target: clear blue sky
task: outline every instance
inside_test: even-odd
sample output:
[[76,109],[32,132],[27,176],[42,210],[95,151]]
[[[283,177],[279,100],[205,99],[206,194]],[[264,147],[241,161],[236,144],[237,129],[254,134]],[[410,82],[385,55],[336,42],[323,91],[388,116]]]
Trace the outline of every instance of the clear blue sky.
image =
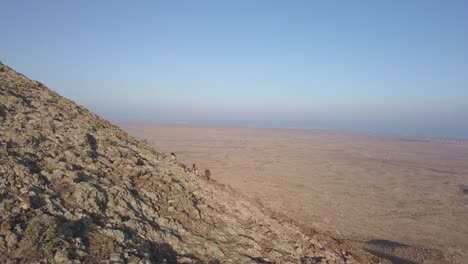
[[136,120],[320,128],[431,136],[468,137],[468,1],[185,1],[18,1],[3,1],[0,8],[1,22],[0,60],[35,79],[40,80],[61,94],[112,120]]

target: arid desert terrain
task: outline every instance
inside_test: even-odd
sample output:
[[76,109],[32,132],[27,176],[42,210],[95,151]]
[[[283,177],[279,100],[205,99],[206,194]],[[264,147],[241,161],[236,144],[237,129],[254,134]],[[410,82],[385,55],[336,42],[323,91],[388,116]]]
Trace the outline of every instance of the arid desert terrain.
[[[387,264],[387,260],[368,253],[351,241],[338,240],[294,222],[224,184],[202,177],[184,168],[183,164],[151,146],[132,137],[114,125],[53,91],[40,82],[31,80],[4,64],[0,65],[0,263],[157,263],[175,264],[259,263],[348,264],[364,263]],[[441,254],[431,263],[460,263],[455,256]]]
[[187,164],[195,163],[203,172],[205,168],[211,169],[211,177],[222,183],[229,185],[248,196],[258,200],[266,206],[316,230],[330,232],[333,236],[389,248],[395,253],[399,250],[404,251],[405,245],[437,249],[467,258],[468,252],[468,140],[424,138],[412,138],[388,135],[378,135],[311,130],[217,127],[127,122],[117,124],[135,137],[146,140],[160,151],[176,153],[178,159]]

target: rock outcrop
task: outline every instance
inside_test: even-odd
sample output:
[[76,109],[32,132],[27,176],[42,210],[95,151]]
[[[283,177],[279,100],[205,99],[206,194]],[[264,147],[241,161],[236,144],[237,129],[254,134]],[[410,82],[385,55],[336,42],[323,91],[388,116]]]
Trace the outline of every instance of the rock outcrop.
[[381,263],[380,259],[328,236],[299,227],[290,220],[272,213],[227,187],[189,173],[173,159],[134,139],[118,128],[49,89],[39,82],[31,80],[0,63],[0,263],[157,263]]

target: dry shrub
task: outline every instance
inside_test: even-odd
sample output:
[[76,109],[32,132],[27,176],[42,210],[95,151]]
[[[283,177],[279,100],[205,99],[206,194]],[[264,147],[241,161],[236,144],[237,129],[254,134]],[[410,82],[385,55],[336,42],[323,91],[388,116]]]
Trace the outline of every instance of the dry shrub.
[[113,252],[114,253],[119,251],[119,250],[118,246],[114,244],[114,242],[111,237],[107,236],[96,230],[91,234],[89,244],[89,253],[92,257],[94,261],[104,261],[109,259]]
[[76,200],[75,198],[74,200],[73,193],[75,192],[76,188],[73,184],[61,181],[53,181],[51,185],[52,189],[57,193],[58,193],[67,207],[70,208],[74,209],[79,207],[79,205]]
[[24,238],[20,241],[17,253],[18,256],[28,261],[36,260],[44,258],[53,259],[54,254],[62,240],[59,235],[58,224],[57,219],[48,215],[39,215],[31,220],[25,231]]

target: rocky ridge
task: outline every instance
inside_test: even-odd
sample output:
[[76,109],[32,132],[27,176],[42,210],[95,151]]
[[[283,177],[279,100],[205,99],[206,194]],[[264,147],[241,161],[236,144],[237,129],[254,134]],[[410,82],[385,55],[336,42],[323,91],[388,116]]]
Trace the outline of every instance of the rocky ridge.
[[301,227],[281,216],[276,215],[225,186],[198,177],[173,160],[142,142],[137,141],[115,126],[49,89],[40,82],[33,81],[0,63],[0,263],[233,263],[382,263],[380,259],[345,243]]

